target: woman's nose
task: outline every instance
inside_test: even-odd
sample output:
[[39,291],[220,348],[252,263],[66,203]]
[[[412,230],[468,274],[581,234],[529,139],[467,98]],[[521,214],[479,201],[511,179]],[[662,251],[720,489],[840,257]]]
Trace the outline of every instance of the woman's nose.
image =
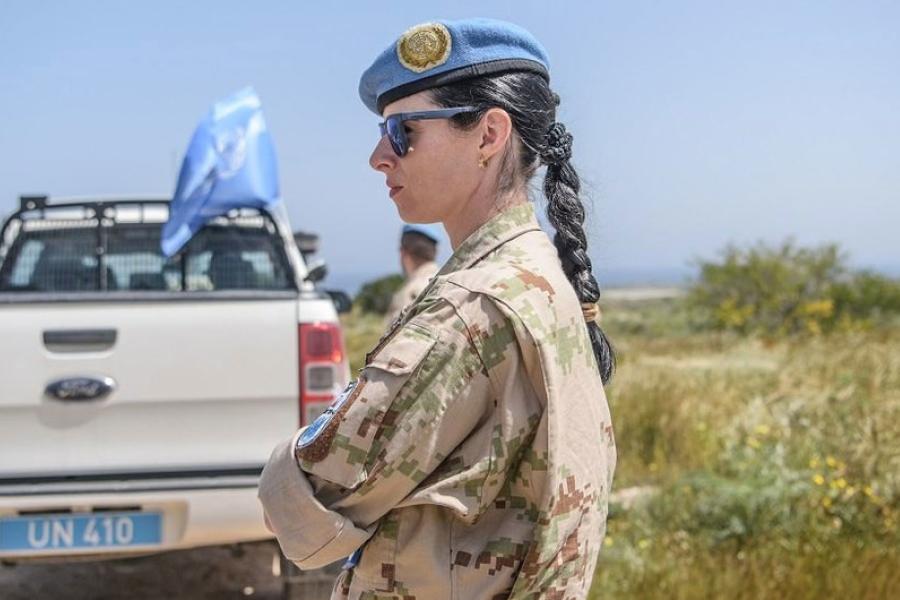
[[381,138],[370,156],[369,163],[372,168],[377,171],[386,171],[392,169],[396,164],[396,157],[386,135]]

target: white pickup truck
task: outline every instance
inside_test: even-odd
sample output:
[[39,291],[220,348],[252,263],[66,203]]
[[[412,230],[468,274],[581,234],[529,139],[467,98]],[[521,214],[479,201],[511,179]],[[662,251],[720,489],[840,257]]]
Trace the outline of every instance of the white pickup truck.
[[308,269],[284,217],[255,210],[240,210],[212,220],[180,253],[167,261],[159,251],[161,226],[168,218],[167,200],[83,200],[48,203],[43,197],[23,197],[19,208],[0,229],[0,561],[15,562],[37,558],[104,557],[261,540],[272,536],[265,528],[256,494],[257,478],[272,448],[326,408],[350,377],[334,302],[313,285],[317,269]]

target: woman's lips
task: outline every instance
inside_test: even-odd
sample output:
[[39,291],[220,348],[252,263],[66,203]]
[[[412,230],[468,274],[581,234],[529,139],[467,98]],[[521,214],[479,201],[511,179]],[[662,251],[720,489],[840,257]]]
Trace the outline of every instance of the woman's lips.
[[392,199],[403,189],[403,186],[390,186],[390,190],[389,194]]

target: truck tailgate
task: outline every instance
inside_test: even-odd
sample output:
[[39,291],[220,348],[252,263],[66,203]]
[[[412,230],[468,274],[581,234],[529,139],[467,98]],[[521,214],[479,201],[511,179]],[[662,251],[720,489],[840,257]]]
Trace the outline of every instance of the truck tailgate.
[[[132,473],[207,469],[213,471],[252,467],[264,464],[274,441],[289,436],[298,426],[298,400],[297,296],[283,293],[260,298],[129,302],[82,302],[5,304],[0,307],[0,478],[105,473]],[[106,398],[90,400],[59,399],[46,390],[55,381],[82,377],[111,381],[113,389]]]

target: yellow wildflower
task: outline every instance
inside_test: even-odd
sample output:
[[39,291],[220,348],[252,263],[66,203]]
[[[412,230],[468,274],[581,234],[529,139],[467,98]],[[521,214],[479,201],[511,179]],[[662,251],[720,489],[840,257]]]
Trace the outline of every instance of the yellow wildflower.
[[842,477],[833,482],[835,486],[838,489],[845,489],[848,485],[846,480]]
[[613,546],[614,542],[613,543],[613,538],[609,537],[606,537],[604,541],[604,545],[608,547],[609,547]]
[[763,436],[767,436],[771,431],[770,427],[764,424],[756,425],[755,431],[758,435]]
[[815,484],[819,486],[824,485],[825,481],[825,479],[822,475],[817,473],[817,474],[813,476],[812,480]]
[[835,310],[834,301],[830,299],[823,299],[821,300],[807,301],[800,306],[798,312],[804,316],[824,318],[828,318],[832,316]]
[[638,547],[643,550],[644,549],[648,548],[650,545],[650,541],[647,539],[641,539],[638,543]]
[[756,438],[752,436],[748,438],[746,443],[750,447],[754,449],[758,449],[760,447],[760,443]]
[[809,460],[809,468],[811,469],[815,469],[819,467],[820,463],[818,456],[813,458]]
[[866,496],[871,497],[874,495],[874,489],[870,486],[866,485],[863,489],[863,491]]
[[828,497],[824,497],[821,502],[822,504],[825,508],[829,508],[832,506],[832,502],[831,498]]
[[826,459],[826,463],[829,468],[836,468],[837,466],[837,461],[834,457],[830,456],[829,455]]

